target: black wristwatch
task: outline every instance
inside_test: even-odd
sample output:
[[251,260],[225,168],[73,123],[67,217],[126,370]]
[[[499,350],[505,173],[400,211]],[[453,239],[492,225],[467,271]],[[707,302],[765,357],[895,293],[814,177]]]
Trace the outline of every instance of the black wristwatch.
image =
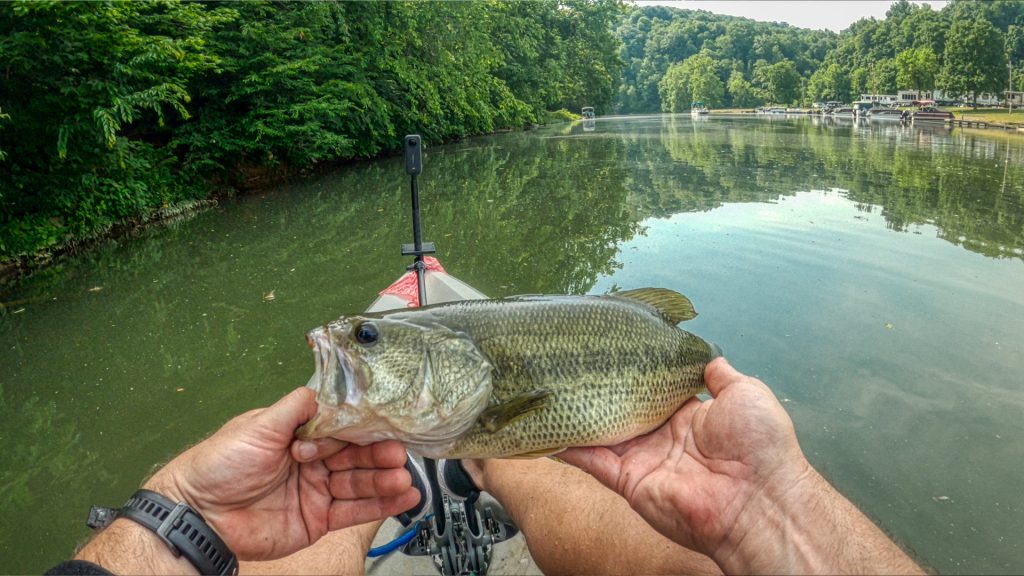
[[200,514],[184,502],[175,504],[163,496],[150,490],[140,489],[118,510],[93,506],[89,515],[88,525],[93,528],[104,528],[117,518],[128,518],[151,530],[164,541],[176,557],[183,556],[191,562],[202,575],[230,576],[236,574],[238,569],[237,559],[224,542],[205,521]]

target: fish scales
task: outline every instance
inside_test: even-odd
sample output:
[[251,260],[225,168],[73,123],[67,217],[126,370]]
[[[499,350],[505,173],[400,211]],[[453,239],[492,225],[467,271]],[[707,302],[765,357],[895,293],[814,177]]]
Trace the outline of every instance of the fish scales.
[[[356,415],[347,405],[330,423],[311,423],[299,431],[307,436],[330,435],[354,441],[398,438],[425,456],[454,458],[532,455],[556,452],[568,446],[613,444],[649,431],[663,423],[687,399],[703,389],[703,367],[716,355],[713,348],[700,338],[676,327],[674,322],[692,317],[696,313],[668,315],[656,307],[663,303],[651,294],[690,303],[681,295],[662,289],[648,289],[608,296],[543,296],[461,302],[338,320],[329,327],[345,358],[374,366],[350,368],[345,378],[348,388],[346,403],[360,394],[375,406]],[[401,341],[403,352],[389,351],[367,359],[365,352],[335,336],[364,326],[372,322],[380,332],[378,346]],[[408,351],[418,339],[400,331],[397,326],[414,327],[430,335],[423,354],[426,362],[413,362],[417,355]],[[437,416],[437,410],[413,423],[425,403],[444,408],[446,416]],[[515,411],[530,396],[542,396],[539,408]],[[464,348],[462,342],[472,342],[470,353],[446,354],[443,349]],[[385,384],[384,365],[396,382]],[[467,399],[473,391],[487,393],[476,400]],[[497,430],[485,415],[497,415]],[[387,420],[387,424],[366,424],[374,418]],[[433,418],[439,423],[433,429],[424,424]],[[397,381],[423,382],[409,387]]]
[[[710,356],[710,349],[702,340],[649,314],[637,315],[637,304],[625,301],[610,303],[587,297],[565,297],[553,305],[537,306],[535,300],[470,302],[445,308],[446,321],[466,331],[495,365],[493,388],[488,406],[503,404],[527,389],[546,388],[553,393],[545,408],[520,419],[493,433],[478,422],[447,451],[448,458],[471,457],[487,452],[508,455],[562,448],[570,445],[611,444],[647,432],[664,422],[685,400],[703,388],[703,365],[692,360]],[[498,315],[501,321],[484,320]]]

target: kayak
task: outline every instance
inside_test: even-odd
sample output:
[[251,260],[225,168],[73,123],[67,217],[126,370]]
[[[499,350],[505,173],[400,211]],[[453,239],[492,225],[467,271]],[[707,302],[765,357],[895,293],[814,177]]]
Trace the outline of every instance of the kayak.
[[[424,279],[427,303],[432,304],[468,300],[487,299],[487,296],[459,279],[447,273],[436,257],[424,256],[426,268]],[[378,298],[367,308],[367,312],[378,312],[415,307],[419,306],[419,302],[416,273],[410,270],[378,294]]]

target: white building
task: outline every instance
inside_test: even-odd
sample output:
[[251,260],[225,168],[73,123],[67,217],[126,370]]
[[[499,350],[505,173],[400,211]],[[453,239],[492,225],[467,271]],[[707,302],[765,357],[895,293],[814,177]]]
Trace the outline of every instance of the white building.
[[933,95],[933,91],[929,90],[899,90],[897,93],[897,99],[900,104],[909,106],[913,101],[920,100],[934,100]]
[[[916,100],[952,101],[965,102],[975,102],[973,91],[961,94],[943,92],[942,90],[898,90],[897,97],[899,103],[905,105],[909,105]],[[1001,103],[999,95],[995,93],[985,92],[981,92],[976,101],[979,105],[990,106],[995,106]]]
[[880,105],[889,105],[894,104],[900,101],[898,95],[878,94],[862,94],[860,96],[860,101],[870,101],[875,104]]

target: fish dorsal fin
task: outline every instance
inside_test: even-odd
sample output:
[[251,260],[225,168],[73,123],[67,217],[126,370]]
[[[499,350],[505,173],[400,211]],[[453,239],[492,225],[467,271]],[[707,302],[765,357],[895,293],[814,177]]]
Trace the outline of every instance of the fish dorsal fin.
[[612,297],[639,302],[654,308],[667,321],[674,325],[680,322],[690,320],[696,317],[697,313],[689,299],[681,294],[672,290],[664,288],[642,288],[611,293]]

